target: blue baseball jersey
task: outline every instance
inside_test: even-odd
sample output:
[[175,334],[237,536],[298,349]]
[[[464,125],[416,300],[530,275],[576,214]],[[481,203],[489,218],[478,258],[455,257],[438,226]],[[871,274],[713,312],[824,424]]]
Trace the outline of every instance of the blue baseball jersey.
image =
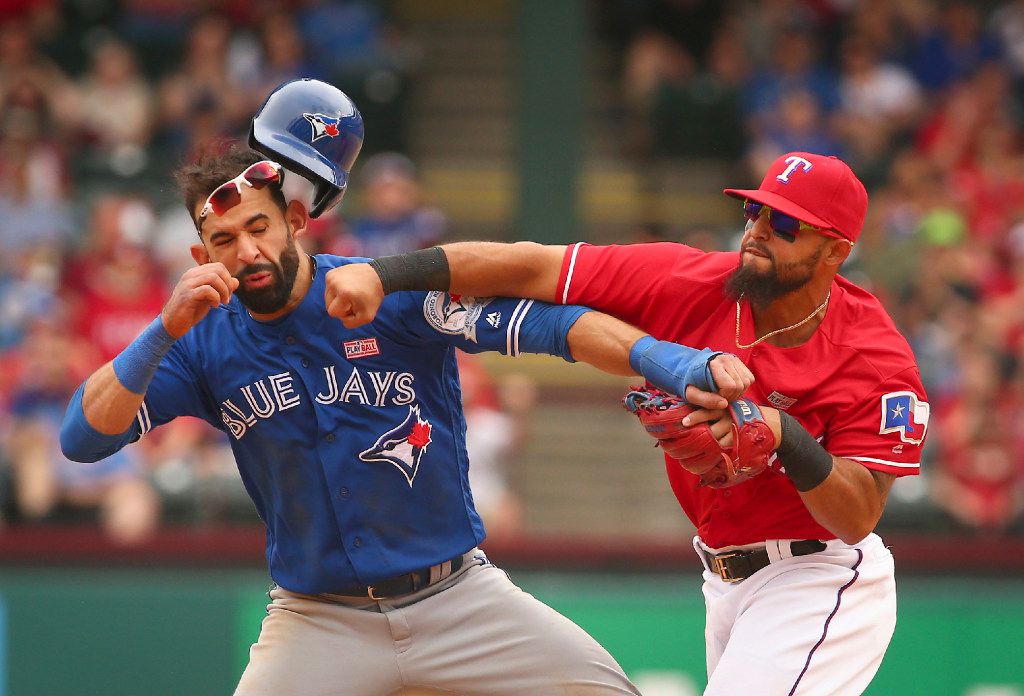
[[200,417],[228,434],[242,479],[267,530],[266,558],[274,581],[293,592],[317,593],[368,584],[448,560],[480,543],[486,536],[469,488],[464,416],[454,349],[476,352],[494,350],[513,356],[528,345],[550,345],[549,351],[571,360],[564,335],[585,309],[508,298],[476,299],[439,292],[398,292],[386,297],[374,321],[353,331],[327,314],[324,301],[325,275],[331,268],[361,260],[318,254],[312,287],[295,311],[272,323],[253,320],[237,298],[212,312],[175,343],[158,368],[127,442],[142,436],[151,429],[184,414]]

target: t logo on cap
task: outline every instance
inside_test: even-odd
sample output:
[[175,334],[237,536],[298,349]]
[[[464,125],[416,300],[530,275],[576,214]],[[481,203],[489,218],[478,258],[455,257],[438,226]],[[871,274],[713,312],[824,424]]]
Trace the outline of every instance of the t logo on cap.
[[804,172],[810,171],[813,165],[810,161],[798,156],[790,156],[784,160],[788,165],[784,171],[775,178],[785,184],[789,184],[789,177],[797,168],[802,167]]

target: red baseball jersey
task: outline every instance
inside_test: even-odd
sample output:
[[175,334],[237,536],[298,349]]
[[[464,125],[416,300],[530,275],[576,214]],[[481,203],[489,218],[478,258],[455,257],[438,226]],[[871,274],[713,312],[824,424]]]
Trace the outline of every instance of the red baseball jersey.
[[[706,253],[674,242],[600,247],[580,243],[569,247],[563,262],[557,296],[562,303],[585,305],[630,322],[658,339],[733,353],[740,357],[757,378],[746,396],[759,403],[784,410],[797,419],[831,454],[859,462],[866,467],[900,476],[919,473],[921,452],[930,410],[911,348],[875,296],[837,275],[825,318],[809,340],[798,347],[780,348],[765,343],[743,350],[736,345],[736,303],[724,293],[724,281],[739,266],[739,252]],[[698,478],[666,456],[666,469],[674,494],[706,544],[713,547],[747,544],[772,539],[830,539],[836,536],[814,520],[776,461],[762,475],[729,489],[697,488]],[[740,304],[740,343],[749,344],[756,338],[749,304]]]

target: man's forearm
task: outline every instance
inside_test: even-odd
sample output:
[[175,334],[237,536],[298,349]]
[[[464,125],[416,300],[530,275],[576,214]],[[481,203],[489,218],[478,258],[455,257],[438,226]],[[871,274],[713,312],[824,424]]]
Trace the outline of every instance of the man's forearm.
[[492,296],[523,297],[550,302],[554,302],[557,285],[565,250],[565,246],[550,246],[529,242],[518,242],[510,244],[490,242],[460,242],[441,246],[447,256],[451,275],[450,288],[442,288],[458,294],[483,297]]
[[813,489],[799,493],[808,510],[817,522],[847,543],[856,543],[872,532],[881,517],[889,489],[895,477],[887,474],[875,474],[857,462],[839,457],[833,457],[833,469],[826,479]]
[[86,382],[82,405],[86,419],[90,425],[100,433],[113,435],[125,432],[135,418],[144,400],[144,394],[137,394],[124,387],[118,379],[110,362],[95,372]]
[[607,373],[627,376],[637,374],[630,365],[630,349],[646,333],[610,316],[596,312],[587,312],[578,319],[568,333],[569,348],[575,360],[588,363]]
[[779,462],[795,486],[805,506],[817,522],[847,543],[856,543],[873,531],[883,512],[889,489],[895,479],[893,475],[872,471],[857,462],[830,454],[791,415],[762,405],[761,410],[776,439]]

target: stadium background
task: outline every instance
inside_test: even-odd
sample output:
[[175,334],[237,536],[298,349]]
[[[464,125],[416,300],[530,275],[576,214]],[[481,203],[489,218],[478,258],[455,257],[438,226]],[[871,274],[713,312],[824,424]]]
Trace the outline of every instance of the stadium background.
[[[594,0],[198,1],[161,0],[0,0],[0,695],[229,693],[258,629],[266,585],[261,532],[219,437],[190,422],[100,467],[69,466],[55,450],[54,427],[71,389],[147,324],[184,266],[193,232],[171,184],[169,171],[209,138],[238,136],[269,89],[293,75],[330,79],[354,98],[368,123],[366,144],[341,213],[318,224],[310,242],[318,250],[366,254],[459,238],[616,242],[670,239],[709,249],[731,248],[741,230],[739,210],[719,193],[723,185],[756,184],[764,162],[797,148],[844,156],[865,181],[871,196],[868,225],[844,274],[879,294],[916,351],[933,408],[923,476],[895,484],[881,528],[897,559],[901,609],[893,645],[870,693],[1024,695],[1024,342],[1024,2],[939,2],[935,0]],[[627,382],[546,358],[496,359],[465,364],[478,492],[493,535],[484,547],[521,584],[592,631],[651,696],[697,694],[703,684],[702,608],[689,528],[665,484],[660,458],[616,404]]]

